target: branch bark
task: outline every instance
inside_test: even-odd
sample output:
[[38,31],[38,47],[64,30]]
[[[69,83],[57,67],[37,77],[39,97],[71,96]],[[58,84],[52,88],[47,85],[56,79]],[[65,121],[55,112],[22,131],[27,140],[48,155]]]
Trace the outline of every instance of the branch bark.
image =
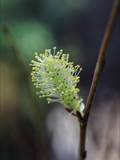
[[88,120],[92,106],[93,102],[96,92],[97,86],[103,71],[105,63],[106,53],[108,46],[110,42],[111,36],[115,27],[116,21],[120,11],[120,0],[115,0],[114,4],[113,5],[111,14],[109,19],[108,22],[106,29],[101,45],[98,56],[98,59],[96,64],[94,73],[90,89],[87,99],[86,106],[84,113],[84,118],[83,116],[82,122],[78,115],[78,118],[80,122],[80,160],[85,160],[87,152],[86,154],[86,150],[85,147],[86,139],[86,135]]
[[86,118],[88,118],[95,95],[97,86],[99,81],[104,68],[105,61],[106,55],[107,51],[106,53],[111,37],[111,36],[113,32],[113,30],[115,26],[117,18],[119,14],[120,8],[120,0],[116,0],[113,6],[111,15],[110,16],[106,29],[101,45],[99,52],[99,54],[94,73],[92,82],[88,96],[85,110],[84,114]]

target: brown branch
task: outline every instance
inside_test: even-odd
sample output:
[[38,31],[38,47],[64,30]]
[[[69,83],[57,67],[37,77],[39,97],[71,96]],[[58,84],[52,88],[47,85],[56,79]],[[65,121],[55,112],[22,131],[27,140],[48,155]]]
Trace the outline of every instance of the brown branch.
[[120,0],[116,0],[113,6],[112,11],[112,12],[108,21],[108,22],[104,36],[102,42],[101,46],[99,51],[98,58],[95,69],[92,82],[91,85],[87,100],[86,105],[85,111],[84,112],[84,116],[82,122],[81,120],[78,116],[78,118],[80,122],[80,160],[85,160],[86,156],[85,144],[86,142],[86,132],[87,128],[88,120],[92,105],[95,95],[97,86],[99,81],[104,68],[105,61],[107,50],[110,40],[112,33],[116,23],[116,20],[119,14],[120,8]]
[[116,0],[113,6],[112,12],[107,25],[105,33],[103,39],[99,52],[99,54],[95,69],[92,82],[88,96],[85,110],[84,114],[86,118],[88,118],[95,95],[97,86],[99,81],[104,68],[105,61],[106,55],[107,51],[106,53],[109,44],[112,33],[116,23],[116,20],[119,14],[120,8],[120,0]]
[[86,141],[86,137],[87,125],[87,121],[84,119],[80,120],[82,119],[79,119],[79,116],[78,118],[80,125],[80,134],[79,147],[79,159],[81,160],[85,160],[85,159],[87,156],[87,152],[85,148]]
[[87,156],[87,153],[85,147],[86,141],[86,137],[87,125],[86,121],[81,122],[80,120],[80,144],[79,142],[80,146],[80,160],[84,160]]

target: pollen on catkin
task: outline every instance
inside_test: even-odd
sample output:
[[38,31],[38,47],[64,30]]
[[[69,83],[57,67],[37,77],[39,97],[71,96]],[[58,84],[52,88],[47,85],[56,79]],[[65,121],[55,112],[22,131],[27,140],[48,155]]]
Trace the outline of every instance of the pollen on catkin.
[[79,97],[78,94],[80,90],[77,87],[77,85],[80,79],[79,74],[81,71],[81,67],[78,65],[74,66],[73,63],[74,62],[69,62],[69,54],[65,54],[63,51],[63,50],[56,51],[56,47],[53,47],[53,49],[46,49],[43,53],[37,54],[39,53],[35,53],[35,60],[32,60],[30,65],[32,66],[32,70],[31,75],[32,81],[35,86],[37,90],[37,92],[36,92],[39,97],[44,97],[47,99],[48,103],[54,102],[58,102],[64,105],[66,109],[67,108],[71,109],[74,111],[78,111],[80,112],[82,108],[80,108],[80,107],[82,103],[82,98]]

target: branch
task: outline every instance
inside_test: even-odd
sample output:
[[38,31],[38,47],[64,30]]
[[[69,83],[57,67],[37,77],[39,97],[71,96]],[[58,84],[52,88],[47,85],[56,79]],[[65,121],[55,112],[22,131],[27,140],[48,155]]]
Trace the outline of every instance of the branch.
[[94,73],[92,82],[88,96],[86,104],[86,107],[84,112],[84,116],[82,120],[82,122],[78,115],[78,117],[80,124],[80,160],[85,160],[85,159],[87,155],[85,148],[86,139],[86,135],[88,120],[92,105],[95,95],[97,86],[99,81],[104,68],[105,61],[107,50],[110,40],[112,33],[116,23],[116,20],[119,14],[120,8],[120,0],[116,0],[113,6],[112,11],[112,12],[108,21],[108,22],[104,36],[102,42],[99,52],[99,54]]
[[87,153],[85,148],[86,140],[86,136],[87,126],[87,122],[83,120],[83,122],[80,121],[80,160],[84,160],[87,156]]
[[116,20],[119,14],[120,8],[120,0],[116,0],[113,6],[111,15],[108,22],[105,33],[103,39],[99,52],[99,54],[95,69],[92,82],[88,96],[85,110],[84,114],[86,119],[88,119],[90,111],[91,111],[92,104],[96,93],[96,89],[102,73],[104,68],[105,61],[106,55],[107,51],[106,53],[109,44],[112,33],[116,23]]

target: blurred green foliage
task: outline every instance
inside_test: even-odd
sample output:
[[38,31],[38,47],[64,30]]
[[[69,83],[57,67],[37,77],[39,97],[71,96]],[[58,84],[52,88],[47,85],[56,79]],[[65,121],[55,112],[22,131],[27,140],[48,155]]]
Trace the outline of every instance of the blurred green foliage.
[[28,21],[20,23],[14,23],[10,26],[12,30],[13,36],[15,37],[16,41],[17,44],[20,49],[22,54],[25,55],[26,59],[28,60],[27,62],[29,63],[35,51],[42,51],[43,49],[53,45],[54,43],[54,39],[52,33],[48,27],[46,25],[42,24],[39,23],[33,20],[34,21],[30,20],[32,21]]
[[72,60],[78,63],[80,62],[78,56],[81,52],[81,62],[83,62],[84,58],[83,54],[84,48],[79,42],[78,35],[72,31],[67,31],[67,27],[71,26],[72,18],[70,22],[69,20],[74,13],[83,12],[88,8],[89,0],[33,0],[1,0],[0,4],[1,8],[0,42],[0,91],[1,89],[0,96],[0,149],[1,147],[0,156],[0,160],[8,160],[12,159],[28,160],[26,159],[32,160],[43,159],[41,160],[54,159],[51,155],[48,138],[46,135],[47,133],[45,128],[46,118],[49,111],[53,108],[53,104],[48,107],[45,101],[38,99],[36,95],[33,87],[30,80],[30,71],[31,69],[29,65],[31,60],[33,57],[34,52],[42,52],[46,48],[50,48],[54,46],[65,49],[65,51],[68,51]]

